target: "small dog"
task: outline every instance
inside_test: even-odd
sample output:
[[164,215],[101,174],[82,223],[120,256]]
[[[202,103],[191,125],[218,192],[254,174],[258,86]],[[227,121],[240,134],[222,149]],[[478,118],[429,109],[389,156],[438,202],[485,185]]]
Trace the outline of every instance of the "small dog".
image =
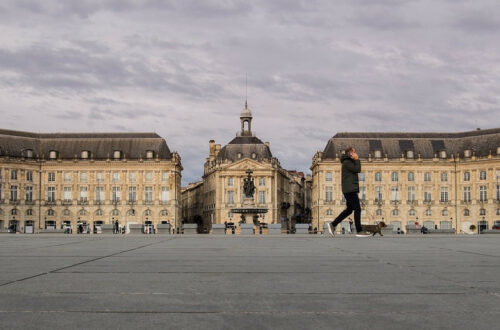
[[375,236],[377,233],[381,235],[379,236],[383,236],[381,230],[383,228],[388,226],[382,221],[375,225],[362,225],[363,230],[369,232],[373,234],[372,236]]

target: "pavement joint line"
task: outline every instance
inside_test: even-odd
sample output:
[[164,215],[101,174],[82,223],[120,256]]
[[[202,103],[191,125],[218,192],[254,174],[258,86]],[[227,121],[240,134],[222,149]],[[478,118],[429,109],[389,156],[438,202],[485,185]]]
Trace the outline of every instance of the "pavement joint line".
[[46,275],[53,273],[56,273],[60,271],[84,264],[110,257],[120,254],[129,252],[140,249],[157,244],[173,240],[176,237],[172,237],[161,241],[158,241],[137,247],[122,251],[117,252],[109,255],[99,257],[85,261],[81,262],[68,266],[63,267],[53,270],[22,278],[0,284],[0,288],[11,284],[20,282],[38,277]]
[[[249,296],[310,296],[308,295],[317,296],[343,295],[350,296],[354,296],[358,295],[362,296],[381,295],[385,295],[389,296],[394,295],[412,295],[417,296],[421,295],[428,296],[437,295],[435,296],[446,295],[466,295],[466,292],[378,292],[309,292],[279,292],[275,293],[263,292],[254,292],[250,293],[246,292],[230,292],[228,293],[223,293],[224,296],[241,296],[239,295]],[[173,293],[163,292],[39,292],[37,293],[45,296],[68,295],[149,295],[187,296],[211,296],[213,293],[201,293],[195,292],[187,293],[177,292]],[[31,295],[36,292],[30,292]],[[20,296],[24,294],[16,294]]]

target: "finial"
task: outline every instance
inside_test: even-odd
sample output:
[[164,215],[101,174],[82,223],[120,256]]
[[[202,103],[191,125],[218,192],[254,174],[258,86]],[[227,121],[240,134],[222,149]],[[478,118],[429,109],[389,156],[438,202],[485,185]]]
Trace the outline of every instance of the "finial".
[[245,109],[247,109],[247,100],[245,100]]

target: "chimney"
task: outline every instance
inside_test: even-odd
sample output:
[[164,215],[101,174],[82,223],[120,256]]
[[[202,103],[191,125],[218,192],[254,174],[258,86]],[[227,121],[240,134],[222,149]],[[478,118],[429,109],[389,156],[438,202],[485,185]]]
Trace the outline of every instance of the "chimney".
[[209,156],[211,157],[215,155],[215,142],[213,139],[209,141]]
[[269,149],[270,147],[270,142],[266,141],[265,144]]
[[220,144],[216,144],[215,147],[215,157],[217,157],[219,152],[221,148],[221,145]]

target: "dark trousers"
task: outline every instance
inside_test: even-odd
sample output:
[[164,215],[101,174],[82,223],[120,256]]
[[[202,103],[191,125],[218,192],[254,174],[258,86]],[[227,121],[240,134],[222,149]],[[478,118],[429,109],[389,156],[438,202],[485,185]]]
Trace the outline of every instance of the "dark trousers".
[[361,220],[360,222],[361,214],[361,209],[359,200],[357,192],[352,192],[350,193],[344,193],[346,201],[347,206],[345,210],[338,215],[336,219],[332,222],[332,226],[335,227],[342,221],[347,217],[354,211],[354,220],[357,233],[362,231]]

